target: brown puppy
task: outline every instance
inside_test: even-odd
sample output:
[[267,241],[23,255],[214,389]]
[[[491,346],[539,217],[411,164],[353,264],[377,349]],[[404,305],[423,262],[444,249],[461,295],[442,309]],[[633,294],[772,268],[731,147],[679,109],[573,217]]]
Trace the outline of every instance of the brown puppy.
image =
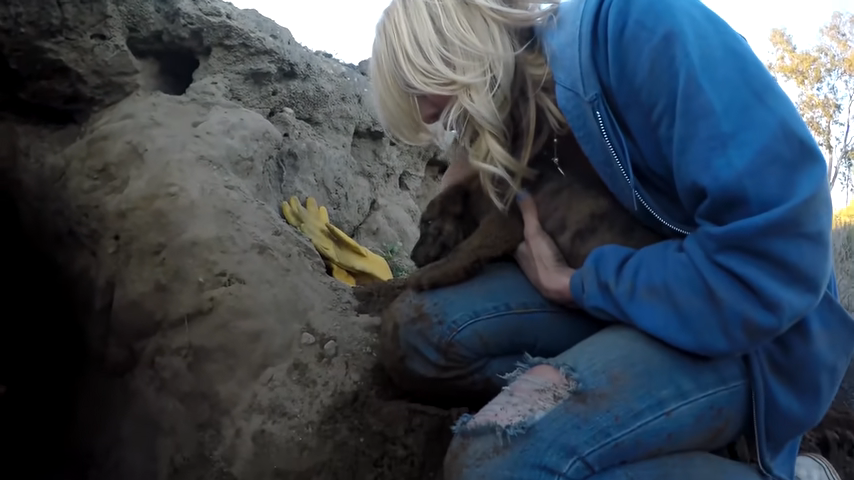
[[[420,291],[452,285],[473,277],[487,263],[512,254],[524,238],[521,214],[515,203],[505,215],[494,205],[483,190],[476,175],[444,190],[429,203],[421,217],[419,238],[410,257],[420,268],[406,279],[396,279],[390,282],[357,288],[355,292],[361,313],[377,313],[407,288]],[[536,203],[543,228],[553,238],[569,267],[579,268],[592,250],[600,245],[615,244],[638,248],[660,241],[665,238],[644,226],[619,204],[584,156],[572,135],[568,133],[558,143],[557,157],[562,159],[559,169],[551,160],[555,155],[553,148],[547,148],[530,164],[538,173],[537,178],[525,185]]]
[[[421,223],[421,235],[412,252],[411,259],[421,268],[412,275],[407,283],[414,290],[426,290],[450,285],[471,278],[484,264],[513,253],[524,238],[521,213],[515,203],[505,215],[495,207],[483,191],[476,176],[443,191],[426,207]],[[526,186],[537,206],[543,228],[553,239],[570,268],[579,268],[592,250],[600,245],[615,244],[638,248],[660,241],[665,238],[645,227],[620,205],[598,176],[571,137],[564,137],[558,156],[565,159],[560,170],[549,161],[538,160],[535,165],[540,175]]]
[[[419,227],[420,233],[419,238],[413,248],[410,257],[416,266],[420,268],[446,257],[456,248],[475,233],[485,219],[500,212],[483,190],[479,178],[475,175],[447,188],[429,202],[421,216]],[[505,215],[501,215],[503,221],[508,221]]]
[[[480,254],[460,264],[460,270],[443,270],[450,265],[437,269],[425,268],[429,264],[445,258],[479,229],[485,233],[484,229],[480,228],[481,220],[499,211],[483,190],[477,175],[448,187],[430,201],[422,213],[419,225],[420,235],[409,257],[419,269],[404,278],[395,278],[386,282],[374,283],[352,287],[357,301],[356,312],[364,314],[378,314],[407,288],[418,291],[430,288],[428,283],[434,281],[438,284],[451,284],[465,279],[466,271],[475,269],[480,262]],[[484,251],[483,263],[487,263],[491,254]],[[482,241],[483,232],[473,239],[474,243]],[[507,239],[495,238],[500,242],[513,242],[512,238]],[[421,278],[425,273],[427,277],[423,283]],[[512,221],[503,216],[501,221]]]

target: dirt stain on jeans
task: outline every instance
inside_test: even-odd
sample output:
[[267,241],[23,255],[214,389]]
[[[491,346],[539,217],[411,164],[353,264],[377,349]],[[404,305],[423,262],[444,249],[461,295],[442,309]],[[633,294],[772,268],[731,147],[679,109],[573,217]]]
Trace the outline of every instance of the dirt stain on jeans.
[[463,478],[476,478],[469,473],[473,472],[484,471],[500,457],[506,453],[507,443],[500,443],[491,432],[479,432],[473,435],[465,434],[455,436],[449,448],[445,458],[443,471],[444,475],[443,480],[455,480]]

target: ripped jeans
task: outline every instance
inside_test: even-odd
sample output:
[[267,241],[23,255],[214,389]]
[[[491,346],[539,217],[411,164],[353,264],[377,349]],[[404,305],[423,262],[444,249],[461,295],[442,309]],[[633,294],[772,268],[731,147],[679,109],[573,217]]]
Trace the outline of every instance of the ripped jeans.
[[702,479],[755,480],[763,478],[757,468],[710,453],[732,442],[752,426],[750,387],[742,358],[704,359],[676,350],[631,327],[598,321],[578,310],[567,310],[542,298],[514,263],[491,264],[479,277],[452,287],[402,296],[393,304],[382,329],[382,359],[387,371],[399,386],[426,397],[492,398],[475,415],[465,415],[458,421],[444,464],[444,480],[501,480],[618,479],[663,480]]

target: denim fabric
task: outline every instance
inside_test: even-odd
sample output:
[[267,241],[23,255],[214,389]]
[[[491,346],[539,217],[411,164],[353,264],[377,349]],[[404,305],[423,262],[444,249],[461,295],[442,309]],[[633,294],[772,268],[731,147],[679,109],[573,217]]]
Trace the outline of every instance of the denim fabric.
[[465,415],[458,421],[445,464],[445,480],[634,479],[760,479],[759,470],[709,453],[735,440],[751,423],[750,390],[745,362],[741,356],[711,360],[676,350],[631,327],[596,320],[579,310],[568,310],[543,299],[513,262],[491,265],[479,277],[452,287],[402,296],[390,308],[383,326],[382,358],[388,372],[401,387],[426,396],[454,397],[506,395],[514,386],[537,380],[525,372],[543,365],[553,366],[565,381],[559,389],[555,384],[530,387],[547,400],[500,412],[508,422],[479,419],[495,400],[474,415]]

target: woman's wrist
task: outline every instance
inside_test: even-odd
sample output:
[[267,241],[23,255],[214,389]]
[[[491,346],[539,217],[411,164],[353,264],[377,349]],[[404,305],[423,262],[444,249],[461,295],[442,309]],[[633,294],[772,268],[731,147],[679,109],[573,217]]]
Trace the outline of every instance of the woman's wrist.
[[563,305],[570,306],[574,304],[574,300],[571,292],[570,283],[575,270],[567,267],[555,271],[550,277],[549,285],[547,286],[548,296],[550,300]]
[[458,183],[475,173],[474,167],[472,167],[467,158],[463,157],[464,158],[455,158],[450,164],[448,168],[443,175],[441,180],[440,189],[443,190],[450,186]]

